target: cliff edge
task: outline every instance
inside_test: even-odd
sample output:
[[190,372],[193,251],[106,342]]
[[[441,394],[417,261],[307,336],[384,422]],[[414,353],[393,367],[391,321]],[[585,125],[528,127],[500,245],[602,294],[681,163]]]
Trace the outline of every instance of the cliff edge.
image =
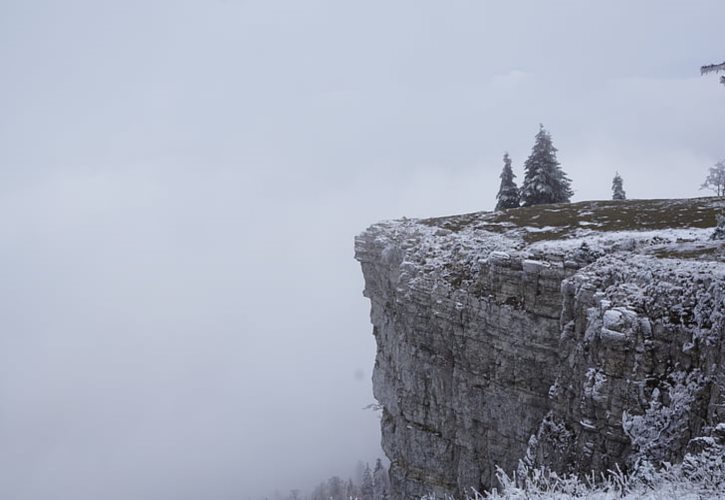
[[722,241],[710,240],[718,215],[725,207],[723,200],[705,198],[688,200],[609,201],[530,207],[495,213],[478,213],[432,219],[406,219],[373,225],[355,239],[355,256],[362,266],[377,349],[373,379],[374,393],[382,408],[382,446],[390,461],[393,498],[415,498],[427,494],[463,496],[474,488],[481,491],[495,486],[496,466],[510,473],[522,464],[548,467],[560,472],[604,471],[618,466],[627,471],[643,460],[655,463],[680,460],[694,446],[722,446],[718,425],[725,422],[725,252]]

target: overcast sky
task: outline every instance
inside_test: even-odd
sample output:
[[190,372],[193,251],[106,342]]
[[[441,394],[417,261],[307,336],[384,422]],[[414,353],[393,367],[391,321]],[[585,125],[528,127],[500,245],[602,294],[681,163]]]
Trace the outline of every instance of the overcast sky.
[[348,475],[358,458],[371,460],[380,455],[377,415],[361,409],[372,401],[370,378],[375,351],[359,267],[352,259],[353,236],[377,219],[428,216],[492,209],[503,152],[510,151],[518,177],[541,121],[549,130],[579,200],[610,197],[610,180],[618,169],[630,197],[694,197],[709,165],[725,156],[725,90],[714,75],[699,77],[699,65],[725,60],[725,4],[720,0],[494,1],[185,0],[0,0],[0,319],[0,498],[19,500],[238,500],[309,485],[332,474]]

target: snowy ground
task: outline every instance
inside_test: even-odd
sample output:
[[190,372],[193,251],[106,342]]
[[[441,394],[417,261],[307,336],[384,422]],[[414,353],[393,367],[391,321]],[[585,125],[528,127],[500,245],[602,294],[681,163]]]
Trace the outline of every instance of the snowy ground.
[[725,212],[725,200],[713,197],[681,200],[590,201],[571,204],[545,205],[494,212],[483,212],[429,219],[404,219],[380,223],[370,228],[385,246],[403,251],[403,267],[438,276],[458,286],[474,281],[482,264],[489,260],[504,260],[512,258],[537,261],[545,265],[581,267],[605,255],[623,251],[664,258],[725,263],[725,244],[710,238],[714,231],[717,215]]

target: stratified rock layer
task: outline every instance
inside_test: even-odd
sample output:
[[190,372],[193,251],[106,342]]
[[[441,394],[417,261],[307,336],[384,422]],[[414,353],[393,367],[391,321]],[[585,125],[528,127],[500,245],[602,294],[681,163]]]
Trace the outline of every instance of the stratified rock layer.
[[635,460],[672,461],[682,457],[692,437],[706,435],[725,418],[725,388],[723,332],[725,273],[722,243],[709,240],[720,205],[713,199],[681,201],[607,202],[528,208],[493,214],[476,214],[428,220],[404,220],[374,225],[356,239],[356,258],[361,261],[378,350],[373,378],[375,395],[382,407],[382,445],[391,462],[391,478],[394,498],[414,498],[429,494],[462,496],[467,492],[495,487],[496,466],[510,473],[522,464],[547,466],[566,473],[634,466]]

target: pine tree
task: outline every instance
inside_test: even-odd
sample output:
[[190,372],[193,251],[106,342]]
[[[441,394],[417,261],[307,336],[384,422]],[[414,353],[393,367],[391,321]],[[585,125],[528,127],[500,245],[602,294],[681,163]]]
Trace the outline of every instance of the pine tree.
[[374,490],[372,473],[370,467],[366,463],[366,467],[363,473],[362,477],[360,490],[361,496],[361,500],[373,500],[374,496]]
[[613,191],[612,200],[626,200],[626,194],[623,188],[623,180],[617,171],[612,183],[612,193]]
[[374,500],[388,500],[390,487],[389,481],[388,472],[382,463],[381,459],[378,458],[373,473],[373,491]]
[[362,483],[363,476],[366,468],[366,464],[362,461],[358,459],[355,469],[354,482],[358,485]]
[[512,170],[511,164],[511,160],[508,153],[505,153],[503,158],[504,166],[500,175],[501,182],[499,191],[496,197],[498,201],[495,210],[499,211],[507,209],[519,207],[520,202],[519,191],[515,183],[514,178],[516,177]]
[[717,215],[717,225],[715,230],[711,236],[711,240],[725,240],[725,216],[721,215]]
[[349,500],[359,497],[358,490],[351,479],[349,479],[346,486],[345,495],[345,500]]
[[326,497],[326,484],[324,483],[320,483],[312,492],[310,496],[310,500],[327,500]]
[[570,186],[571,181],[560,167],[556,157],[557,149],[553,146],[549,132],[544,129],[543,125],[540,125],[540,129],[536,136],[532,152],[525,163],[525,176],[521,192],[521,201],[523,206],[554,203],[568,203],[573,193]]
[[334,476],[328,480],[327,485],[327,496],[332,500],[345,500],[345,485],[340,477]]

